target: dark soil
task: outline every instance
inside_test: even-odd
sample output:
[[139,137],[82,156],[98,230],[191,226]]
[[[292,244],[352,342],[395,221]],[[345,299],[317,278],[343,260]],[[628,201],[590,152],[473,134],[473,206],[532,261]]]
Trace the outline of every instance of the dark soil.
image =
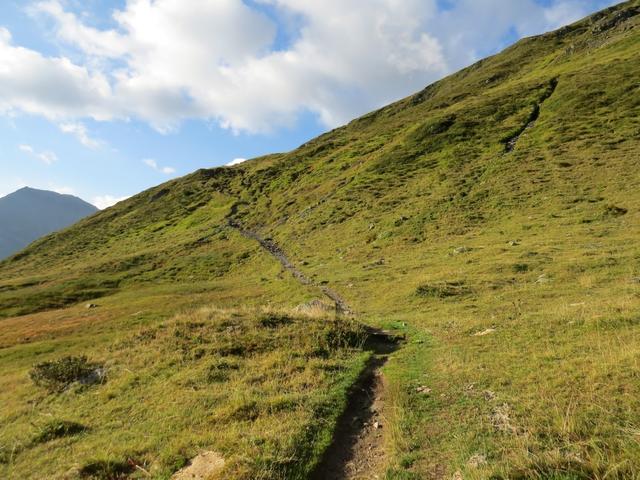
[[374,354],[359,380],[353,387],[346,410],[339,419],[333,442],[324,455],[322,460],[310,478],[314,480],[366,480],[382,478],[386,461],[384,443],[384,431],[387,426],[384,408],[385,384],[381,369],[391,353],[397,349],[399,341],[381,331],[372,332],[368,346]]

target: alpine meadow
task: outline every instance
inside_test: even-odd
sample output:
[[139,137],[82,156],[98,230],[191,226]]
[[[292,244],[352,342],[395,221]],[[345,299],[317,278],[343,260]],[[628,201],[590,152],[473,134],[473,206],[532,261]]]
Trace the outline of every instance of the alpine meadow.
[[143,192],[34,243],[0,263],[0,478],[22,480],[61,479],[245,479],[494,479],[640,479],[640,21],[640,0],[619,4],[559,30],[523,40],[404,99],[355,120],[288,152],[249,160],[238,165],[198,171]]

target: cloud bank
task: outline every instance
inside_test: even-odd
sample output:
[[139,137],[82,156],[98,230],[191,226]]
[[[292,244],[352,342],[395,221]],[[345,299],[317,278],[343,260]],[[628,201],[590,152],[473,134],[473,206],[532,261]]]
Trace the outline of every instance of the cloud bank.
[[162,173],[166,175],[170,175],[175,173],[176,171],[174,168],[165,166],[163,167],[159,165],[155,159],[145,159],[144,158],[143,163],[152,169],[160,173]]
[[110,195],[103,195],[97,196],[92,198],[91,203],[99,209],[103,210],[112,206],[130,197],[117,197]]
[[56,154],[50,151],[38,151],[31,146],[32,145],[23,144],[18,146],[18,149],[22,152],[37,159],[41,161],[47,165],[51,165],[59,159]]
[[50,57],[15,44],[8,29],[0,29],[0,112],[21,112],[43,116],[59,123],[63,131],[74,135],[89,148],[97,147],[80,121],[86,118],[102,121],[139,119],[164,132],[174,130],[186,119],[213,121],[233,131],[262,132],[293,124],[302,112],[313,112],[326,127],[334,127],[358,115],[419,90],[431,82],[489,52],[511,32],[521,36],[552,29],[585,15],[596,1],[554,0],[542,4],[532,0],[449,0],[445,9],[438,0],[245,0],[127,0],[123,7],[113,12],[112,27],[100,29],[86,23],[86,16],[59,0],[46,0],[30,4],[30,14],[53,25],[53,33],[62,55]]

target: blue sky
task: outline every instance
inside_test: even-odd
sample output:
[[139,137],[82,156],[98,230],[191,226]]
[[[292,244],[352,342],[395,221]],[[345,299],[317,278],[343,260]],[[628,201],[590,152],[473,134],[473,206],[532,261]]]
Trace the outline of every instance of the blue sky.
[[359,115],[410,94],[477,59],[496,52],[521,37],[557,28],[616,2],[607,0],[345,0],[138,0],[2,0],[0,12],[0,197],[24,185],[72,193],[103,207],[149,187],[197,169],[224,165],[234,160],[288,150]]

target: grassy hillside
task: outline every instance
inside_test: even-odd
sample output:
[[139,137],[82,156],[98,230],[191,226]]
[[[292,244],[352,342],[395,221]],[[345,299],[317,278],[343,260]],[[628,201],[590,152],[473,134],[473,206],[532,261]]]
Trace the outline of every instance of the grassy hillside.
[[[209,402],[216,391],[186,395],[183,380],[205,368],[205,363],[148,367],[167,344],[133,346],[129,357],[117,346],[137,331],[177,322],[209,304],[222,311],[265,307],[289,309],[322,296],[320,288],[326,284],[346,298],[360,323],[395,330],[408,338],[385,367],[387,478],[538,478],[543,479],[640,478],[640,342],[640,249],[637,245],[640,203],[637,163],[640,147],[640,1],[630,1],[553,33],[525,40],[414,95],[313,140],[293,152],[256,159],[236,167],[201,171],[147,191],[39,242],[0,265],[0,352],[3,374],[0,402],[13,406],[0,412],[0,472],[11,478],[38,478],[38,454],[60,478],[72,467],[92,461],[91,450],[110,444],[114,458],[139,457],[162,479],[179,467],[172,460],[180,451],[183,459],[203,448],[219,450],[231,466],[227,478],[299,478],[327,443],[326,432],[303,440],[304,452],[271,441],[292,425],[290,440],[308,431],[310,404],[340,405],[367,354],[354,344],[318,362],[336,362],[337,375],[318,376],[310,386],[302,382],[312,364],[290,376],[298,408],[286,423],[268,408],[264,423],[243,419],[242,428],[263,428],[258,445],[240,445],[235,424],[219,420],[217,409],[227,410],[234,394],[270,403],[271,386],[235,376],[225,398],[198,424],[202,431],[186,433],[184,410],[175,410],[163,434],[154,431],[161,404],[134,416],[133,432],[150,431],[148,440],[137,442],[116,419],[107,402],[122,405],[139,401],[138,394],[119,386],[132,381],[124,371],[130,361],[142,370],[144,395],[166,395],[173,401]],[[110,362],[116,379],[85,394],[43,395],[27,376],[32,364],[59,358],[68,352]],[[72,414],[100,432],[58,441],[42,449],[31,444],[33,426]],[[311,282],[302,286],[253,240],[241,235],[233,224],[275,241]],[[291,367],[251,354],[240,371],[247,376],[250,368],[285,376]],[[288,471],[254,464],[267,451],[290,459]],[[294,321],[289,334],[310,345],[314,330]],[[263,340],[282,355],[302,347],[275,342],[266,334]],[[340,409],[320,412],[330,431]],[[207,317],[202,328],[215,328],[226,313]],[[176,436],[176,448],[164,444],[162,435]]]

